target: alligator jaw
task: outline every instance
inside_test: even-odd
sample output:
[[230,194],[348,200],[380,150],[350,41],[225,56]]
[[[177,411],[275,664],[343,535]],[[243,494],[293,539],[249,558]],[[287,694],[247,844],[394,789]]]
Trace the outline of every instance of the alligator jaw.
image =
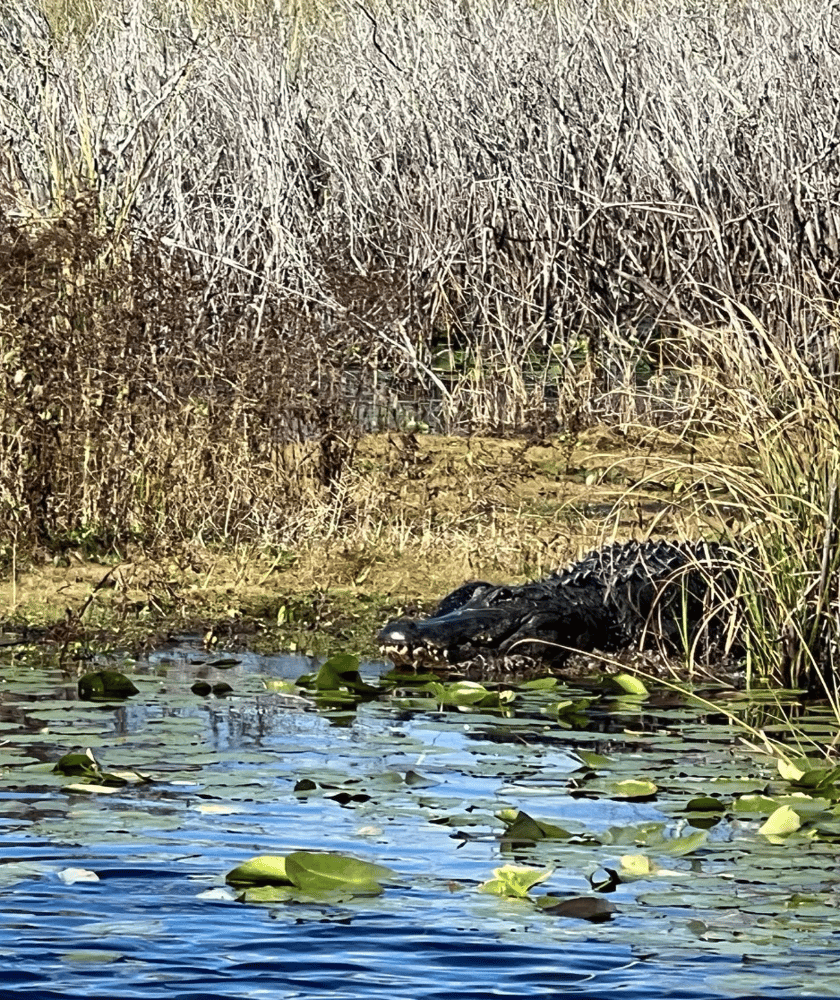
[[417,669],[441,667],[450,667],[449,650],[437,648],[426,644],[410,645],[406,643],[397,644],[391,643],[382,643],[379,648],[382,655],[393,662],[396,667],[411,667]]
[[496,608],[459,608],[445,614],[419,620],[399,620],[388,623],[377,636],[381,652],[397,665],[423,669],[447,668],[480,654],[493,655],[505,633],[500,624],[504,625],[504,615]]

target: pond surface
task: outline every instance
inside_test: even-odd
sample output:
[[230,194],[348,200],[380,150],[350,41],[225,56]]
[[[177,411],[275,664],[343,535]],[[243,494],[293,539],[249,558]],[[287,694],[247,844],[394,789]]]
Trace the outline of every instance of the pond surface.
[[[123,704],[77,701],[77,674],[31,652],[7,658],[0,671],[0,995],[101,998],[413,998],[564,996],[593,998],[840,997],[837,842],[812,830],[774,839],[756,832],[773,806],[750,803],[780,784],[773,763],[745,750],[725,717],[689,709],[671,695],[652,701],[598,696],[582,714],[558,717],[557,703],[583,692],[523,690],[505,713],[436,708],[434,701],[385,697],[337,708],[319,707],[287,682],[313,667],[302,657],[237,656],[237,665],[210,666],[206,654],[186,641],[141,663],[119,664],[140,690]],[[336,852],[386,866],[395,873],[380,895],[331,900],[301,897],[269,906],[238,902],[224,874],[254,855],[285,855],[299,850]],[[78,782],[52,770],[60,756],[88,747],[106,772],[132,769],[151,779],[101,791],[72,790]],[[551,871],[526,900],[500,898],[477,889],[506,863]],[[535,900],[542,895],[604,898],[615,908],[610,920],[596,923],[541,910]],[[508,808],[564,828],[566,839],[510,840],[497,813]],[[719,815],[686,812],[687,803],[713,788],[728,805]],[[653,781],[651,795],[620,798],[616,780]],[[197,678],[232,686],[226,697],[196,695],[191,689]],[[623,875],[610,893],[594,893],[591,886],[611,870]],[[631,874],[626,859],[649,859],[651,871]],[[380,665],[368,664],[361,674],[375,681]]]

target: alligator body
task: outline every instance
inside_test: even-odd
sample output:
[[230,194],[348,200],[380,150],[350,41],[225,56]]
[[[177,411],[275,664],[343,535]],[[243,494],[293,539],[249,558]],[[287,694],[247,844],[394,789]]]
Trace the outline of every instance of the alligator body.
[[451,667],[462,668],[478,663],[471,676],[494,675],[490,665],[508,660],[514,673],[525,659],[552,669],[561,667],[572,653],[596,650],[613,652],[636,645],[656,645],[672,652],[720,649],[732,634],[730,619],[737,574],[731,551],[715,543],[651,541],[619,543],[591,552],[578,562],[539,581],[517,586],[499,586],[480,581],[465,584],[443,598],[433,613],[425,619],[405,619],[388,623],[377,636],[383,652],[397,665],[418,668]]

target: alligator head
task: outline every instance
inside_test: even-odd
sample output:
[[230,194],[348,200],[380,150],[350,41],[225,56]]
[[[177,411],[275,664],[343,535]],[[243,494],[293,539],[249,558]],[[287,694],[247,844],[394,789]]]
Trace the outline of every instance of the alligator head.
[[583,592],[572,585],[560,593],[536,583],[515,587],[474,582],[459,588],[443,599],[433,613],[425,619],[403,619],[389,622],[377,636],[382,652],[398,666],[429,668],[459,665],[478,658],[525,657],[558,667],[574,650],[592,650],[596,645],[606,648],[611,645],[610,636],[614,631],[600,592]]

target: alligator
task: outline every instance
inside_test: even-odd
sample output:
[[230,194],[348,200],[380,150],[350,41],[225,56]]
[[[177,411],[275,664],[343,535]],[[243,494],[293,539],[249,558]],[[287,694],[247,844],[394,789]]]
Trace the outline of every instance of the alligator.
[[738,577],[736,552],[720,543],[662,541],[615,543],[587,554],[579,561],[541,580],[518,585],[496,585],[483,581],[467,582],[442,599],[428,618],[391,620],[378,634],[380,649],[396,666],[417,669],[447,669],[475,679],[526,673],[533,675],[562,668],[572,653],[598,650],[609,653],[633,647],[656,647],[669,653],[689,653],[693,662],[740,655],[733,609]]

